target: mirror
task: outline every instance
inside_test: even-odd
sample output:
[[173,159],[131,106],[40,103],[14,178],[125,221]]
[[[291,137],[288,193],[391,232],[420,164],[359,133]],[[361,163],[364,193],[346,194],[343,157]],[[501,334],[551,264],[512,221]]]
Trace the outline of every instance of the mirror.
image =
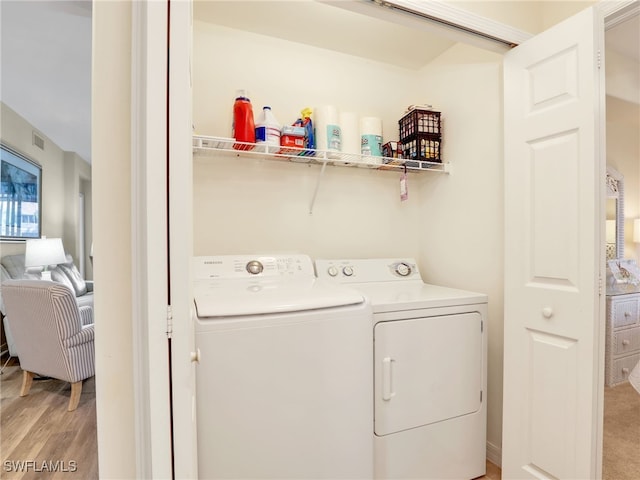
[[624,258],[624,180],[622,174],[611,167],[607,167],[606,182],[607,199],[606,206],[606,259],[609,260],[619,258]]

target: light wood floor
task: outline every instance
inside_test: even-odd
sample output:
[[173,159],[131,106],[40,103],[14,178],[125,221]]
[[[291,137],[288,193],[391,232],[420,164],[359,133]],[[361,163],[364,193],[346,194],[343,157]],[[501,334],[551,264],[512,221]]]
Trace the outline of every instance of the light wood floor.
[[62,479],[89,480],[98,479],[95,383],[94,378],[87,379],[84,383],[78,408],[71,412],[67,411],[71,388],[70,384],[52,379],[34,379],[29,395],[25,397],[19,397],[22,375],[19,366],[8,366],[0,378],[0,456],[1,462],[0,479]]
[[501,480],[501,470],[499,467],[488,461],[486,463],[486,475],[476,480]]
[[[9,480],[18,479],[78,479],[89,480],[98,479],[95,383],[94,377],[85,381],[79,405],[75,412],[66,412],[70,393],[70,385],[56,380],[48,379],[35,380],[28,397],[19,397],[22,374],[19,366],[9,366],[0,378],[0,478]],[[604,445],[603,480],[640,480],[640,427],[640,395],[627,383],[617,387],[605,389]],[[487,473],[479,480],[501,480],[501,469],[487,461]],[[51,471],[57,468],[58,472],[46,472],[47,466]],[[18,462],[24,462],[20,469]]]
[[[2,463],[0,478],[10,480],[25,479],[78,479],[87,480],[98,479],[95,403],[95,379],[91,378],[84,382],[78,410],[71,412],[66,412],[70,391],[70,385],[56,380],[35,380],[28,397],[19,397],[22,375],[19,366],[9,366],[0,378],[0,459]],[[17,462],[33,460],[41,471],[43,461],[58,461],[70,470],[72,460],[77,467],[77,472],[35,472],[32,465],[29,471],[19,472],[7,471],[6,460],[17,467]],[[477,480],[501,480],[500,468],[487,461],[487,474]]]
[[627,382],[614,387],[605,387],[604,396],[605,407],[604,412],[603,455],[603,480],[640,480],[640,394]]

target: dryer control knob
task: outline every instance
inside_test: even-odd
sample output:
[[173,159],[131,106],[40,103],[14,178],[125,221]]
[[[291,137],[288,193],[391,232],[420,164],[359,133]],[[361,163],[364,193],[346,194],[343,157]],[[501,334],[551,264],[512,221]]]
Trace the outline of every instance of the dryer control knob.
[[327,272],[329,276],[334,277],[338,275],[338,269],[334,266],[330,266],[327,271]]
[[264,268],[260,261],[255,260],[248,263],[247,262],[246,268],[247,272],[254,275],[259,274],[263,271]]
[[345,276],[352,276],[354,272],[353,269],[354,268],[350,266],[346,266],[344,267],[343,267],[342,271]]
[[410,275],[412,270],[410,266],[405,263],[400,263],[396,265],[395,270],[398,275],[405,277],[409,275]]

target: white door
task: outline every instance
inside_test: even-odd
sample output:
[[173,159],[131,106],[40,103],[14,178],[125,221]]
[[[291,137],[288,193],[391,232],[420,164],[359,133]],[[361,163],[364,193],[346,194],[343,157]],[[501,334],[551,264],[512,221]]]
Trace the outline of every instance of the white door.
[[172,333],[170,342],[171,368],[173,475],[177,479],[197,478],[197,441],[195,403],[195,364],[197,357],[191,311],[193,307],[190,268],[193,256],[192,155],[191,70],[192,2],[169,0],[169,101],[168,105],[169,133],[169,232],[170,283],[169,292],[172,313]]
[[524,43],[507,54],[504,63],[505,119],[505,311],[504,342],[503,478],[546,478],[579,479],[595,478],[600,475],[602,390],[598,320],[604,306],[598,288],[601,271],[599,221],[605,168],[600,156],[602,123],[600,85],[604,86],[603,69],[599,69],[598,52],[603,44],[603,21],[592,7]]

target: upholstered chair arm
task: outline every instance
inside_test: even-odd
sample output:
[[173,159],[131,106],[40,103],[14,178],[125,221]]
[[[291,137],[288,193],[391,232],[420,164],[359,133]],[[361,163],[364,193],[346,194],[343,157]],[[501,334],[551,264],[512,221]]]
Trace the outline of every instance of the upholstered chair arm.
[[93,342],[94,338],[94,326],[93,324],[84,326],[81,330],[70,337],[64,340],[64,345],[66,348],[70,348],[87,343]]
[[81,319],[81,323],[83,327],[94,323],[93,316],[93,308],[90,306],[80,306],[79,311]]

